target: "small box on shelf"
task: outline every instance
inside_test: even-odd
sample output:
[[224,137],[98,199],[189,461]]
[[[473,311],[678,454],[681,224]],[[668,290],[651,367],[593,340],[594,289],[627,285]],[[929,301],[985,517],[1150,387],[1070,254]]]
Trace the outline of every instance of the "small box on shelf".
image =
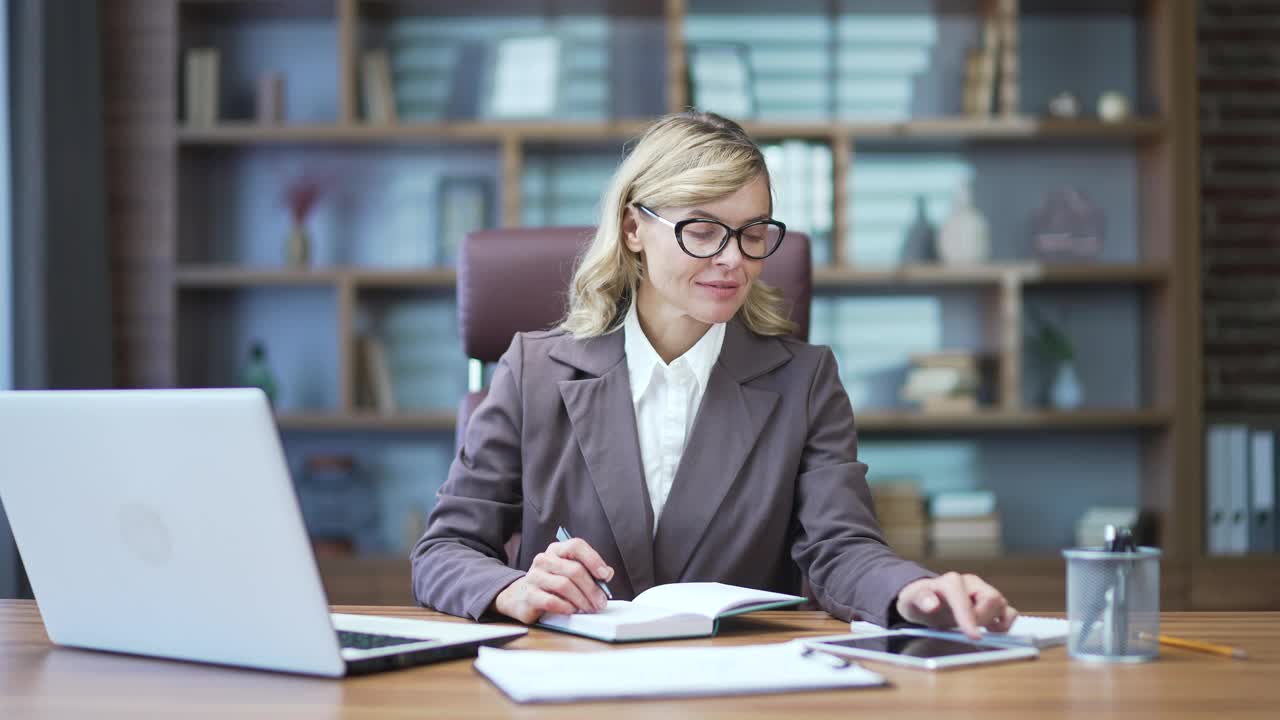
[[184,62],[184,119],[189,126],[200,128],[211,128],[218,123],[220,113],[221,54],[219,49],[210,47],[199,47],[186,50]]

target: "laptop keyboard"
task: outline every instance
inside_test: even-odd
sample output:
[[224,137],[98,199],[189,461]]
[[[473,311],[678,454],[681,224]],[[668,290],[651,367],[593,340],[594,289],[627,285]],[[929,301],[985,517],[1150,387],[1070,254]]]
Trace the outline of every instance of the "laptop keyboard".
[[365,650],[414,643],[429,642],[432,640],[425,638],[412,638],[388,635],[375,634],[337,630],[341,647]]

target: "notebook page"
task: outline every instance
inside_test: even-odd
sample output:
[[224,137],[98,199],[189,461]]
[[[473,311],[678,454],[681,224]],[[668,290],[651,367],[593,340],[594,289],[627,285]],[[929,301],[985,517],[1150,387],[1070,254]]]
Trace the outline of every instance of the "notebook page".
[[544,614],[538,623],[574,633],[608,640],[625,639],[635,639],[648,636],[674,636],[709,635],[712,630],[711,620],[696,614],[674,612],[668,609],[622,601],[609,601],[605,610],[595,613],[559,614]]
[[1002,639],[1036,645],[1041,647],[1048,645],[1065,642],[1069,631],[1069,622],[1064,619],[1022,615],[1017,618],[1009,631],[1005,633],[989,632],[984,633],[986,637],[997,640]]
[[516,702],[547,702],[629,697],[723,695],[791,690],[875,686],[885,684],[884,677],[855,665],[839,669],[818,654],[803,656],[801,643],[789,642],[775,644],[704,648],[651,648],[598,652],[566,652],[515,650],[481,647],[474,667]]
[[715,618],[728,611],[744,606],[803,599],[797,596],[712,582],[691,582],[660,585],[647,590],[636,597],[633,603],[699,614],[709,618]]

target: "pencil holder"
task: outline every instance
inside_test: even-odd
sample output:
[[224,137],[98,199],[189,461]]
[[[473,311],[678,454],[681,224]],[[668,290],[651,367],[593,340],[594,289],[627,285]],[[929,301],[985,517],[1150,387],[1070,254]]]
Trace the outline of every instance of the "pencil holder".
[[1161,550],[1149,547],[1140,547],[1131,552],[1109,552],[1099,549],[1067,549],[1062,552],[1067,560],[1067,614],[1069,623],[1068,652],[1072,657],[1084,660],[1110,662],[1145,662],[1158,657],[1160,569]]

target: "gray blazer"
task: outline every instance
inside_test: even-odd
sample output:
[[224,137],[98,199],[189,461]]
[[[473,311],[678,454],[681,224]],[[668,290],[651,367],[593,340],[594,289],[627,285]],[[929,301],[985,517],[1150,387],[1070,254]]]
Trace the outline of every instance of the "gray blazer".
[[[622,331],[583,341],[559,330],[518,334],[496,368],[487,398],[475,411],[423,535],[412,552],[412,588],[419,603],[451,614],[479,619],[486,616],[496,595],[529,568],[534,556],[554,541],[558,525],[589,542],[616,571],[610,586],[616,599],[628,599],[659,583],[713,581],[791,593],[799,592],[803,572],[819,605],[843,621],[856,617],[884,624],[902,586],[933,573],[895,556],[881,538],[865,478],[867,466],[857,460],[854,416],[830,349],[786,338],[757,336],[736,319],[730,322],[656,531],[642,468]],[[517,558],[509,563],[503,545],[516,530],[523,533]]]

